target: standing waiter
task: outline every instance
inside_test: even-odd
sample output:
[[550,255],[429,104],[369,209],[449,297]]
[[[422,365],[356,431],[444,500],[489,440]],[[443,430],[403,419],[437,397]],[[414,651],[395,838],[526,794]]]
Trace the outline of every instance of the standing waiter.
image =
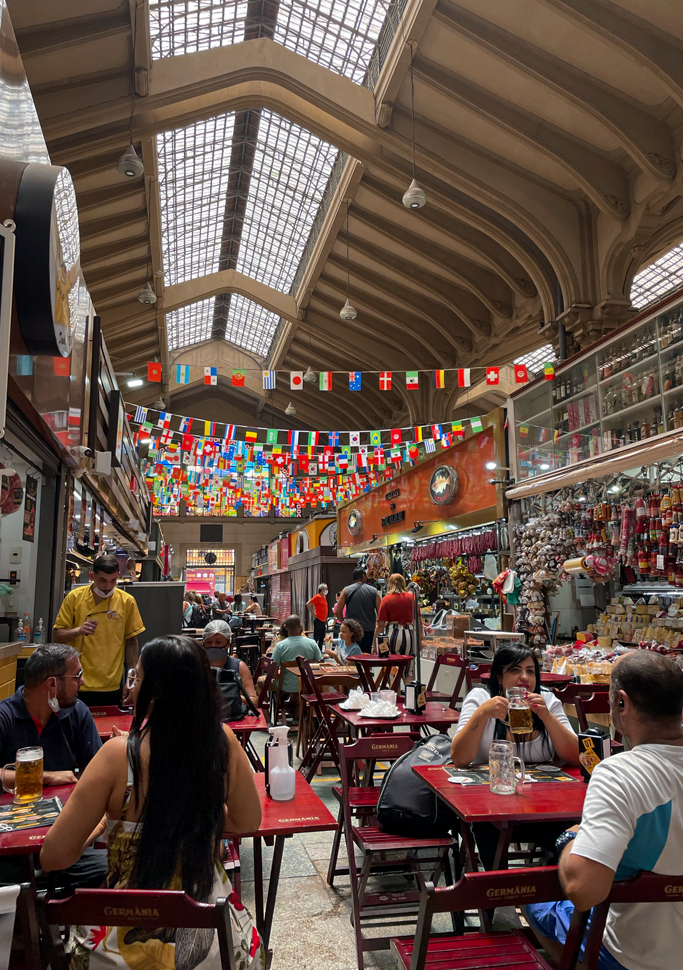
[[54,625],[55,642],[72,644],[80,655],[84,684],[78,697],[89,707],[121,704],[124,657],[127,669],[135,668],[138,658],[138,637],[145,629],[134,597],[116,586],[120,575],[119,561],[112,555],[101,555],[94,560],[90,575],[91,585],[77,587],[69,592],[63,601]]

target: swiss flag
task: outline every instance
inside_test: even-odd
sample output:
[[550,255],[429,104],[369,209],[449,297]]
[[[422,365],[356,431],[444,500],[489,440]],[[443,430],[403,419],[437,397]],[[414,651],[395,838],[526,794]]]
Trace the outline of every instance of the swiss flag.
[[527,370],[527,366],[523,364],[515,365],[515,379],[516,383],[526,383],[529,379]]
[[488,367],[486,370],[486,381],[487,385],[499,385],[499,367]]

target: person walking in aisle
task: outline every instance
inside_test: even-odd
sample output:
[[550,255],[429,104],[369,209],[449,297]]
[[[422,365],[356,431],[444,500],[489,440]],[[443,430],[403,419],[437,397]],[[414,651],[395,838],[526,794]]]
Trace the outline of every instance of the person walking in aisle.
[[349,586],[345,587],[335,607],[335,615],[340,622],[345,618],[357,620],[363,628],[364,634],[361,646],[364,653],[370,653],[373,643],[376,620],[381,601],[380,593],[368,583],[367,573],[364,567],[357,567],[353,573],[353,583]]
[[322,651],[324,640],[326,633],[326,627],[329,610],[327,598],[328,589],[327,584],[321,583],[318,587],[317,594],[311,597],[306,604],[308,610],[314,619],[314,639]]

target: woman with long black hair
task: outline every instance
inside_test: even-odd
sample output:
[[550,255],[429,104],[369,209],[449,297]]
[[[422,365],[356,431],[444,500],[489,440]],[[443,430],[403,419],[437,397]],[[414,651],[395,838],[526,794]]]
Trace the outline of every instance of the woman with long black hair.
[[[527,764],[558,760],[578,765],[579,755],[578,739],[564,711],[561,701],[550,691],[541,686],[541,674],[538,659],[527,646],[510,644],[502,647],[495,653],[487,688],[475,687],[465,697],[451,749],[452,762],[458,767],[465,767],[473,763],[488,763],[490,743],[495,740],[508,740],[515,743],[517,752]],[[533,731],[527,735],[512,735],[507,722],[509,707],[505,692],[512,687],[526,688],[533,721]],[[499,832],[489,822],[473,825],[482,862],[487,869],[491,869]],[[512,841],[532,841],[545,846],[554,844],[556,825],[536,825],[531,833],[525,831],[525,826],[515,826]]]
[[[261,818],[260,803],[249,762],[236,737],[220,722],[220,705],[215,678],[202,647],[189,637],[169,636],[150,641],[141,652],[136,669],[129,672],[128,683],[136,705],[130,735],[114,738],[103,746],[87,768],[50,832],[41,851],[41,866],[47,871],[64,868],[79,857],[85,844],[106,829],[109,869],[106,886],[112,888],[182,889],[195,899],[207,903],[226,896],[230,903],[237,970],[262,970],[261,942],[250,917],[234,892],[220,863],[221,838],[225,830],[236,835],[257,829]],[[183,966],[183,970],[217,970],[220,966],[217,937],[213,930],[81,927],[71,934],[72,967],[144,968],[152,970]]]

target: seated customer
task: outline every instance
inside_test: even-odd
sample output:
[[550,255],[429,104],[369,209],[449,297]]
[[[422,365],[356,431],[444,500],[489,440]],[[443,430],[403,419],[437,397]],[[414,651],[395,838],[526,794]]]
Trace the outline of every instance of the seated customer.
[[[98,832],[98,823],[106,811],[109,867],[108,888],[182,889],[199,902],[209,902],[228,897],[236,961],[243,970],[261,970],[264,961],[260,938],[249,915],[235,894],[219,859],[223,832],[239,835],[257,830],[261,819],[261,805],[248,759],[233,733],[220,723],[220,708],[211,670],[203,649],[190,637],[170,636],[152,640],[142,648],[131,688],[135,710],[130,736],[112,738],[93,759],[47,836],[41,852],[41,865],[48,871],[71,864],[80,855],[83,845]],[[221,968],[216,932],[203,929],[143,929],[134,927],[121,929],[109,927],[73,927],[70,943],[75,966],[164,970],[172,966],[206,970]]]
[[[363,654],[361,647],[364,635],[364,630],[358,621],[351,619],[345,619],[340,626],[340,636],[341,644],[339,650],[339,655],[343,663],[347,662],[349,658]],[[325,650],[326,655],[334,656],[334,651]]]
[[[228,652],[231,639],[231,631],[227,622],[219,620],[213,620],[203,629],[203,644],[207,658],[212,668],[217,668],[217,674],[221,670],[232,670],[239,674],[246,692],[256,706],[257,700],[257,695],[252,676],[245,662],[235,657],[230,657]],[[218,674],[219,690],[221,686],[221,678]],[[228,719],[223,709],[223,719]]]
[[[615,728],[629,739],[631,749],[600,762],[594,769],[588,786],[581,822],[558,837],[560,878],[568,899],[555,903],[535,904],[526,908],[529,922],[551,956],[560,952],[575,905],[585,911],[607,899],[614,880],[628,879],[641,870],[677,875],[683,873],[683,672],[670,658],[639,649],[621,657],[612,668],[610,695],[611,718]],[[622,904],[610,908],[598,963],[599,970],[670,970],[679,966],[683,926],[683,902]]]
[[[550,691],[541,687],[541,676],[538,660],[531,650],[524,645],[510,644],[499,649],[494,656],[487,688],[475,687],[465,697],[451,748],[451,756],[455,767],[465,767],[472,763],[488,763],[490,743],[495,740],[511,740],[525,764],[545,762],[558,758],[562,761],[577,764],[579,755],[578,740],[564,711],[561,701]],[[512,735],[507,720],[509,706],[505,692],[512,687],[524,687],[529,691],[528,700],[532,712],[534,731],[527,735]],[[473,825],[482,862],[487,869],[492,868],[499,831],[488,822]],[[526,838],[524,826],[514,826],[512,841],[533,841],[544,846],[551,846],[559,828],[556,824],[534,826],[534,831]]]
[[258,599],[254,594],[250,598],[250,602],[244,611],[244,615],[261,615],[261,610]]
[[[18,748],[39,745],[43,750],[44,765],[43,786],[76,784],[75,770],[83,771],[102,745],[90,710],[77,696],[83,681],[79,655],[69,644],[48,644],[37,647],[28,659],[24,669],[25,684],[14,695],[0,703],[0,764],[13,764]],[[67,872],[60,874],[59,884],[68,888],[101,885],[106,873],[106,855],[104,851],[90,848]],[[15,860],[4,858],[0,864],[0,881],[12,881],[11,869]],[[4,778],[9,785],[14,785],[14,771],[7,770]]]
[[[323,658],[321,652],[316,642],[302,635],[302,624],[298,615],[291,615],[285,621],[283,626],[287,635],[285,639],[279,641],[274,647],[271,654],[273,660],[279,665],[284,662],[291,662],[300,656],[313,661],[319,661]],[[282,680],[282,691],[286,693],[299,693],[299,678],[293,673],[285,669]]]

